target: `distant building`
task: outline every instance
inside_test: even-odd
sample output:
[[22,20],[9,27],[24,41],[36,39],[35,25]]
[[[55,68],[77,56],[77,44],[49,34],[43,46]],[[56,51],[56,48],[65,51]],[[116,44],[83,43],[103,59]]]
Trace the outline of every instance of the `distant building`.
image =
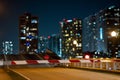
[[[106,8],[95,14],[85,18],[83,22],[84,26],[83,27],[83,50],[84,52],[89,51],[103,52],[109,55],[109,56],[116,57],[114,56],[120,54],[120,38],[118,34],[120,34],[120,8],[115,6],[111,6],[107,8]],[[117,32],[117,36],[116,36],[117,38],[111,36],[111,32],[113,32],[113,31]]]
[[62,50],[62,57],[65,58],[74,58],[78,56],[82,56],[82,21],[79,19],[75,19],[75,18],[71,20],[64,19],[61,23],[60,21],[61,27],[61,36],[62,48],[61,46]]
[[7,41],[3,42],[3,54],[13,54],[13,45],[12,41]]
[[38,49],[40,53],[44,53],[45,51],[48,47],[48,38],[41,36],[38,38]]
[[29,53],[30,54],[39,52],[38,51],[38,17],[34,16],[33,16],[29,13],[24,13],[23,15],[19,17],[19,53]]
[[82,38],[83,42],[82,40],[83,46],[82,45],[83,49],[83,52],[88,52],[86,51],[92,52],[98,50],[97,41],[98,37],[97,39],[98,36],[96,36],[100,34],[95,34],[99,32],[97,32],[98,30],[96,28],[96,16],[89,15],[91,16],[87,17],[83,20],[83,26],[82,31],[83,37]]
[[61,41],[60,36],[59,34],[54,34],[50,36],[48,36],[48,48],[54,52],[59,56],[61,57],[62,52],[61,51],[61,43],[60,39]]

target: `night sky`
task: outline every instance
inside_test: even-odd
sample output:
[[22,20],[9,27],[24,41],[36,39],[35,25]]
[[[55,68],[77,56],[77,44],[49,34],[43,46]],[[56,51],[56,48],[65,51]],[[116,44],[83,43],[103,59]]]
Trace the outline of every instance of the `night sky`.
[[[58,34],[60,31],[60,27],[59,22],[63,20],[64,18],[67,19],[78,18],[83,19],[88,16],[93,14],[103,9],[112,5],[120,5],[120,0],[0,0],[0,46],[2,46],[2,41],[13,41],[15,53],[19,52],[18,51],[18,26],[19,16],[24,14],[26,12],[32,13],[31,14],[39,17],[39,35],[46,36],[54,34]],[[1,48],[0,50],[1,52]]]

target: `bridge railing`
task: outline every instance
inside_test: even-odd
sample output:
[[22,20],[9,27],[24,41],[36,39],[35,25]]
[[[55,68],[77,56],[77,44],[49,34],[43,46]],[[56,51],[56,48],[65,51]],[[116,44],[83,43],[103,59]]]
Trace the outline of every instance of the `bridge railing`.
[[[109,70],[120,70],[120,60],[118,59],[92,59],[88,60],[82,59],[77,62],[74,62],[74,61],[70,63],[62,63],[59,65],[66,67],[73,67],[86,68],[100,69]],[[72,60],[71,59],[71,61],[72,61]]]
[[113,70],[120,70],[120,59],[73,59],[71,60],[20,60],[6,61],[0,60],[0,66],[9,65],[7,66],[22,65],[30,65],[39,64],[37,65],[44,64],[51,64],[60,66],[69,67],[73,67],[88,68],[98,69]]

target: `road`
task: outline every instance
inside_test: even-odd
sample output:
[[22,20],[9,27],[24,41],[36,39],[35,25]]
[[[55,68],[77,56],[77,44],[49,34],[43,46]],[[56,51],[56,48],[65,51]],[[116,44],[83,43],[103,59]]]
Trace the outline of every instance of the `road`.
[[2,69],[0,67],[0,80],[12,80],[10,76]]
[[116,75],[101,73],[94,72],[81,70],[74,69],[62,68],[29,68],[27,69],[13,69],[16,71],[20,73],[21,73],[27,77],[31,80],[120,80],[120,76]]

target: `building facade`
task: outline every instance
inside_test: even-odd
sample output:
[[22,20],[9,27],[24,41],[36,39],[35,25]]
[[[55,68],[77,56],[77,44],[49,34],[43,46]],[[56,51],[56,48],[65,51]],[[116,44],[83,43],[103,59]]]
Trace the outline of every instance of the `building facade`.
[[23,15],[19,17],[19,53],[29,53],[27,54],[37,53],[38,51],[38,17],[34,16],[33,16],[29,13],[24,13]]
[[60,58],[62,53],[61,50],[61,43],[60,39],[61,41],[60,36],[59,34],[54,34],[50,36],[48,36],[48,48],[54,52],[55,52]]
[[96,32],[97,34],[96,23],[96,17],[91,15],[88,17],[87,17],[83,20],[83,24],[82,33],[84,36],[82,37],[83,51],[84,52],[89,52],[87,51],[92,52],[94,52],[92,51],[98,50],[97,43],[97,36]]
[[6,41],[4,42],[3,43],[3,51],[2,49],[3,53],[4,54],[13,54],[13,45],[12,41]]
[[[102,52],[108,54],[108,56],[112,56],[112,57],[114,56],[115,58],[115,54],[119,55],[117,54],[120,53],[120,43],[119,44],[118,42],[120,42],[119,36],[118,38],[118,36],[120,29],[120,8],[115,6],[111,6],[109,7],[104,9],[99,11],[99,12],[95,14],[85,18],[83,22],[84,25],[83,30],[83,40],[84,46],[83,44],[83,49],[84,53],[86,51],[91,51]],[[114,38],[110,35],[112,31],[118,32],[117,33],[117,39]],[[112,43],[115,41],[116,40],[117,40],[117,43],[116,43]],[[89,38],[91,37],[92,39]],[[111,39],[116,39],[114,40]],[[93,17],[94,15],[94,19]],[[91,42],[91,46],[90,44]]]
[[48,38],[43,36],[40,36],[38,39],[38,47],[39,53],[44,53],[48,47]]
[[106,23],[105,25],[107,26],[106,30],[107,34],[106,32],[107,38],[107,50],[109,54],[113,57],[120,57],[120,7],[112,6],[110,6],[106,11],[106,17],[105,15]]
[[64,19],[61,23],[60,21],[61,29],[61,38],[62,46],[61,44],[62,48],[61,46],[62,52],[62,58],[65,58],[63,59],[68,58],[66,59],[70,58],[74,58],[78,56],[82,56],[82,21],[79,19],[75,19],[75,18],[71,20]]

